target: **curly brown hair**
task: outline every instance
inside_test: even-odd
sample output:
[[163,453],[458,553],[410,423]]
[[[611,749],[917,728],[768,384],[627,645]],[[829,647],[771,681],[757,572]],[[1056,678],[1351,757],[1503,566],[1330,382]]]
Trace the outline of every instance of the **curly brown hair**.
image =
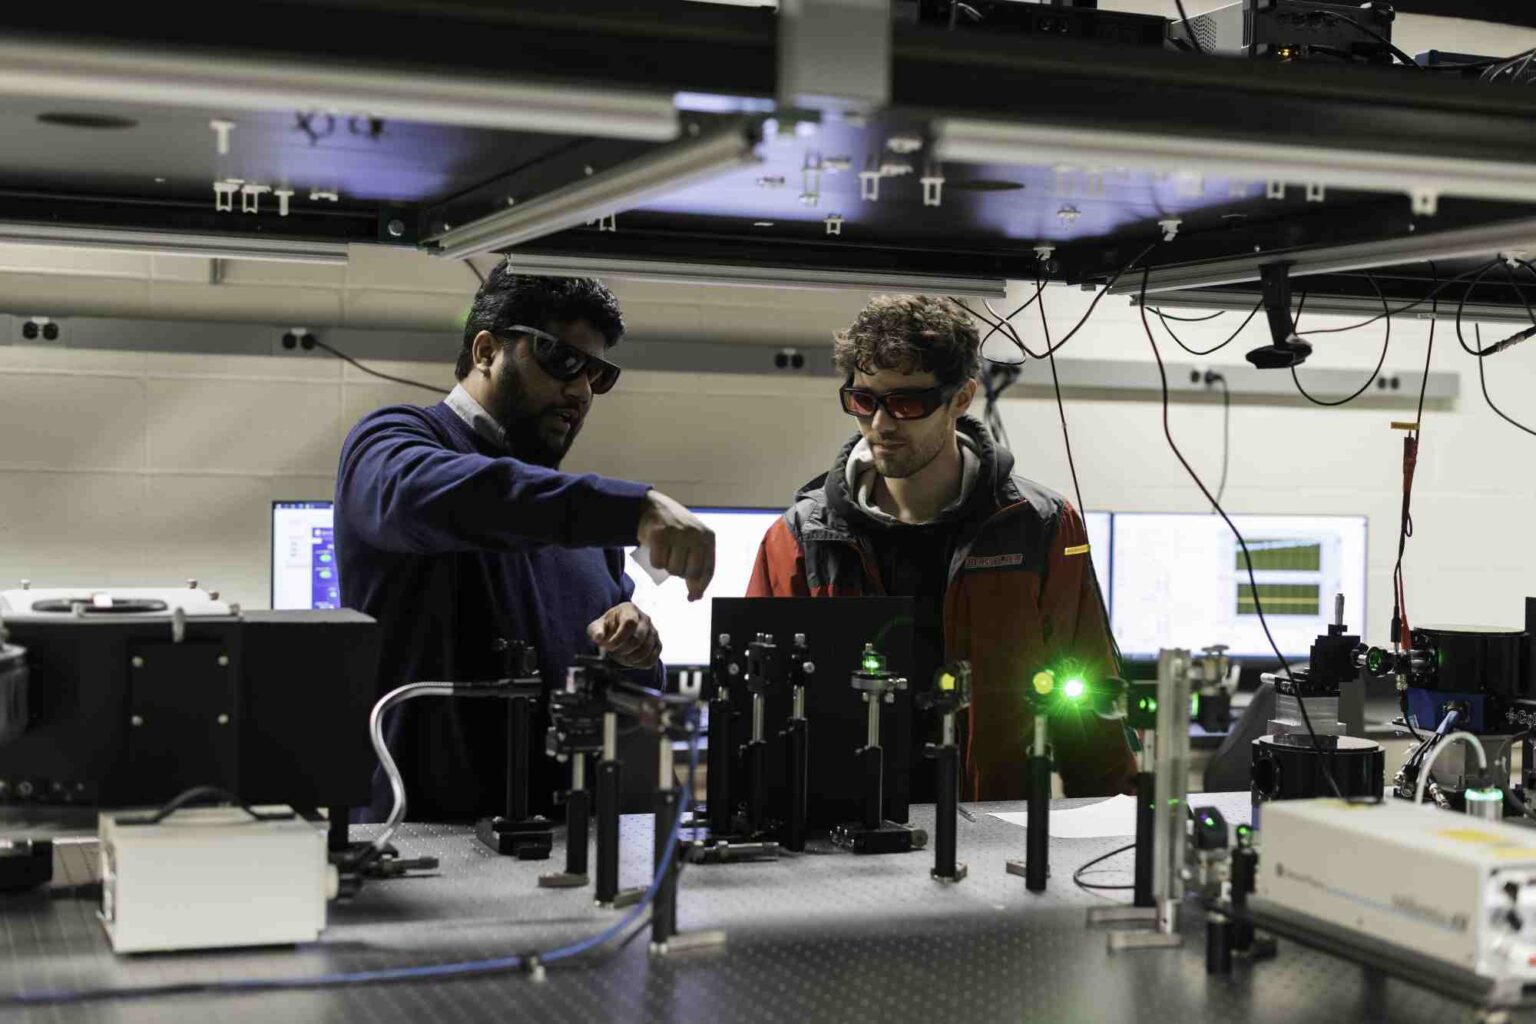
[[968,314],[953,299],[920,295],[876,296],[866,305],[849,328],[834,337],[834,361],[839,371],[848,378],[857,370],[870,373],[885,369],[901,372],[932,372],[940,385],[956,385],[978,376],[980,370],[979,335]]

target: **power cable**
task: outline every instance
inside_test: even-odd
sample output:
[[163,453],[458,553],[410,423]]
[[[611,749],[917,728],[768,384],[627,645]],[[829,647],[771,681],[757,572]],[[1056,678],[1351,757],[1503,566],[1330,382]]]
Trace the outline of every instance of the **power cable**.
[[[1480,357],[1477,361],[1479,373],[1480,387],[1486,403],[1496,414],[1516,428],[1532,436],[1536,436],[1536,430],[1521,423],[1504,412],[1492,399],[1487,387],[1485,367],[1485,360]],[[1480,325],[1474,325],[1479,345],[1481,344],[1480,333]]]
[[[983,305],[992,316],[992,320],[982,319],[989,324],[990,328],[987,334],[981,338],[980,344],[984,345],[992,335],[1001,331],[1006,332],[1012,318],[1026,310],[1039,299],[1043,291],[1043,284],[1037,284],[1036,294],[1005,317],[994,309],[989,300],[983,298]],[[980,316],[972,311],[974,315]]]
[[1086,507],[1083,502],[1074,460],[1055,359],[1051,346],[1049,326],[1042,294],[1038,307],[1043,332],[1045,338],[1055,397],[1062,428],[1063,439],[1079,513],[1086,517]]
[[1186,317],[1173,314],[1167,314],[1159,308],[1154,307],[1154,312],[1161,318],[1178,322],[1186,322],[1191,323],[1200,322],[1204,322],[1216,319],[1224,315],[1227,311],[1217,311],[1203,316],[1195,317]]
[[[1158,369],[1161,385],[1163,431],[1171,449],[1189,476],[1221,517],[1241,549],[1254,603],[1254,608],[1266,638],[1287,680],[1293,679],[1290,667],[1273,636],[1264,613],[1250,551],[1241,533],[1180,450],[1172,435],[1169,412],[1170,403],[1167,373],[1147,317],[1145,300],[1149,271],[1143,267],[1140,313],[1145,333],[1152,348]],[[1330,758],[1324,751],[1311,722],[1305,700],[1297,700],[1304,723],[1326,780],[1335,797],[1343,799],[1342,792],[1334,777]]]
[[1180,18],[1189,40],[1192,44],[1196,52],[1206,56],[1206,52],[1198,37],[1184,8],[1183,0],[1174,0]]
[[1087,891],[1127,890],[1135,888],[1133,884],[1103,884],[1083,882],[1082,877],[1089,869],[1114,857],[1135,849],[1136,844],[1133,842],[1092,859],[1075,870],[1072,877],[1074,884]]
[[1248,315],[1233,333],[1225,340],[1219,344],[1209,349],[1197,350],[1184,343],[1173,330],[1167,321],[1174,318],[1165,316],[1162,311],[1157,309],[1152,310],[1159,316],[1165,330],[1176,345],[1191,355],[1202,356],[1209,355],[1224,348],[1235,340],[1248,326],[1263,307],[1262,297],[1255,305]]
[[[1378,362],[1372,373],[1358,389],[1345,398],[1337,400],[1328,400],[1316,398],[1308,392],[1302,384],[1294,366],[1290,368],[1291,375],[1300,394],[1310,402],[1319,406],[1336,407],[1347,404],[1360,396],[1378,379],[1389,350],[1392,318],[1386,298],[1374,276],[1367,273],[1366,277],[1376,291],[1383,305],[1385,321],[1385,328],[1382,349]],[[1299,321],[1300,310],[1295,316]]]
[[1012,318],[1038,300],[1043,293],[1045,282],[1038,284],[1036,295],[1005,317],[998,316],[988,303],[984,303],[995,319],[989,319],[957,300],[961,307],[991,327],[983,342],[993,334],[1001,331],[1026,356],[1037,359],[1046,359],[1067,344],[1082,328],[1090,318],[1101,300],[1109,292],[1122,276],[1136,265],[1159,244],[1161,240],[1154,240],[1127,263],[1118,269],[1097,292],[1086,311],[1074,327],[1056,345],[1049,345],[1046,352],[1037,354],[1028,349],[1011,323]]
[[1230,445],[1230,429],[1231,395],[1229,384],[1223,374],[1208,370],[1203,379],[1208,386],[1213,383],[1221,383],[1223,399],[1223,430],[1222,469],[1216,497],[1218,504],[1224,495],[1228,477]]
[[1331,11],[1324,11],[1325,15],[1335,20],[1344,22],[1350,25],[1358,31],[1384,44],[1390,53],[1402,63],[1418,70],[1425,70],[1414,58],[1393,44],[1389,37],[1371,28],[1358,20],[1343,14]]
[[429,391],[441,396],[448,393],[444,388],[409,379],[395,376],[372,369],[352,357],[311,335],[307,335],[300,345],[317,347],[369,375],[388,381]]
[[486,283],[486,277],[470,259],[467,258],[462,261],[474,274],[483,287]]
[[1488,268],[1500,261],[1495,258],[1482,268],[1475,268],[1441,282],[1423,297],[1405,305],[1389,310],[1387,314],[1377,315],[1358,323],[1337,327],[1313,329],[1307,333],[1311,335],[1334,333],[1343,333],[1359,329],[1382,320],[1386,315],[1399,316],[1432,301],[1440,292],[1454,284],[1478,274],[1479,270]]

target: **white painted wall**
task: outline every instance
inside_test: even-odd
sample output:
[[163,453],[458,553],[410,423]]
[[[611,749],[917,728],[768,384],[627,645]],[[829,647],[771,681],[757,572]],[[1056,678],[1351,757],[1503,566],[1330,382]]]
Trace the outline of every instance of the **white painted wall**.
[[[300,356],[246,357],[62,350],[42,345],[0,344],[0,582],[27,577],[42,583],[174,583],[190,577],[254,607],[268,599],[268,502],[330,496],[339,443],[352,423],[370,408],[427,396],[373,380],[332,360]],[[633,372],[597,405],[567,467],[645,480],[688,502],[777,506],[826,465],[851,428],[826,379]],[[1531,540],[1536,442],[1493,417],[1476,390],[1475,365],[1442,329],[1433,365],[1462,373],[1461,399],[1427,414],[1408,564],[1411,608],[1417,620],[1517,622],[1524,594],[1536,591],[1536,544]],[[0,250],[0,309],[16,312],[165,314],[166,308],[270,316],[272,310],[330,311],[345,322],[391,322],[452,329],[467,307],[475,280],[466,269],[403,253],[357,252],[349,267],[332,270],[235,263],[224,285],[209,285],[194,265],[130,257],[84,258]],[[1234,407],[1228,504],[1231,511],[1365,513],[1371,519],[1370,635],[1384,635],[1399,489],[1400,435],[1388,428],[1403,410],[1241,405]],[[651,285],[614,281],[636,335],[824,343],[862,305],[863,295]],[[1069,399],[1068,412],[1085,500],[1092,509],[1199,511],[1203,501],[1167,450],[1156,401]],[[1006,399],[1002,411],[1024,474],[1064,492],[1071,490],[1054,404],[1048,399]],[[1076,358],[1146,359],[1151,354],[1139,320],[1124,299],[1110,297],[1064,355]],[[1174,433],[1213,486],[1219,470],[1220,406],[1181,402],[1172,411]],[[1536,346],[1499,356],[1491,386],[1508,411],[1536,423]],[[1378,353],[1379,332],[1320,337],[1315,364],[1370,369]],[[1426,323],[1395,321],[1389,369],[1421,365]],[[1046,293],[1054,338],[1076,322],[1090,295],[1055,286]],[[450,385],[452,350],[437,364],[378,364],[385,371]],[[1186,341],[1209,346],[1232,328],[1189,324]],[[1258,324],[1211,365],[1234,364],[1263,328]],[[1026,380],[1044,383],[1044,367],[1031,364]],[[135,297],[106,309],[102,294]],[[1164,341],[1165,358],[1190,361]],[[1032,310],[1024,331],[1039,341]]]

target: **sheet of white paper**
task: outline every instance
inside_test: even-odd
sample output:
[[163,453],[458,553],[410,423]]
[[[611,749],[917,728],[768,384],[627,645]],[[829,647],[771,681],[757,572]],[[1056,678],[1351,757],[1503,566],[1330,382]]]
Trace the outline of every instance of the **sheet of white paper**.
[[[1049,835],[1054,838],[1077,839],[1119,837],[1130,837],[1135,835],[1136,800],[1124,794],[1088,806],[1072,809],[1052,809],[1049,818]],[[994,817],[1022,827],[1027,823],[1027,811],[1013,812],[993,813]]]
[[653,565],[648,547],[642,545],[632,550],[629,557],[636,565],[650,577],[655,584],[659,585],[669,577],[667,570]]

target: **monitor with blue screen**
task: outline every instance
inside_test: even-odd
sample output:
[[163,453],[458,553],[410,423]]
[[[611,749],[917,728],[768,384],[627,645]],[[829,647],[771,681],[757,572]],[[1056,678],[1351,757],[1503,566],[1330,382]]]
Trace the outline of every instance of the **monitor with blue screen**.
[[278,610],[333,609],[341,607],[334,543],[332,501],[275,501],[272,505],[271,583],[271,607]]

